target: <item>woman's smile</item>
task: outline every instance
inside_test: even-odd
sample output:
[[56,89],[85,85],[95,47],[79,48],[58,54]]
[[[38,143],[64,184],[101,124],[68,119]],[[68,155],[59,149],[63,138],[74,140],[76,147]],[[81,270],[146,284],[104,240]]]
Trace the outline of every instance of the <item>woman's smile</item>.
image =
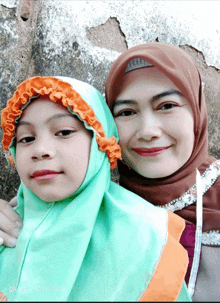
[[132,150],[136,152],[139,155],[145,157],[155,157],[159,155],[169,148],[171,147],[169,146],[165,147],[161,147],[149,148],[132,148]]

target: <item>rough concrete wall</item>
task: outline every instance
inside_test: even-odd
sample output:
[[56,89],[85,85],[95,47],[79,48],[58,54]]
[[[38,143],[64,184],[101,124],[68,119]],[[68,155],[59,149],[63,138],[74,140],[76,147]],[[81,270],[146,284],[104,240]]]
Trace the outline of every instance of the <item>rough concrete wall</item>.
[[[166,42],[180,47],[190,54],[197,63],[201,72],[209,114],[209,153],[220,159],[220,146],[219,115],[220,103],[219,99],[220,91],[220,59],[219,54],[220,44],[219,1],[105,1],[25,0],[0,0],[0,110],[4,107],[8,99],[12,97],[15,87],[28,77],[38,75],[48,75],[55,76],[60,75],[74,77],[89,83],[104,93],[105,79],[111,65],[121,52],[137,44],[155,41]],[[3,152],[0,152],[0,198],[9,199],[15,195],[19,184],[19,180],[15,169],[11,167]],[[116,169],[111,176],[116,182],[118,177]],[[0,130],[0,140],[2,135]]]

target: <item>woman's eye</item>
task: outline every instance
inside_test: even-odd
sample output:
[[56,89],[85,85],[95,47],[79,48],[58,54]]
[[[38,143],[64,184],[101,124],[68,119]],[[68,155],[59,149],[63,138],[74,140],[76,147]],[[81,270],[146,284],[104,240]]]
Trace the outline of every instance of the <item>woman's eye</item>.
[[74,132],[76,131],[70,130],[62,130],[56,133],[57,136],[63,136],[64,137],[69,135],[73,133]]
[[31,136],[27,136],[29,137],[25,137],[19,140],[18,143],[29,143],[35,140],[35,137]]
[[174,107],[177,107],[178,105],[174,103],[166,103],[164,104],[163,104],[157,108],[160,110],[168,110]]
[[125,117],[130,116],[135,114],[135,111],[133,110],[122,110],[113,116],[117,117],[121,116]]

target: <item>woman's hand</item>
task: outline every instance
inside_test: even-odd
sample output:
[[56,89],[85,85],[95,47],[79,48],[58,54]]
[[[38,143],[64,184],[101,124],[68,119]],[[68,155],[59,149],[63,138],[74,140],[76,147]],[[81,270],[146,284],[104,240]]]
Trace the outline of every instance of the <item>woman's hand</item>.
[[15,197],[8,203],[7,201],[0,199],[0,246],[3,244],[9,247],[15,247],[16,245],[17,239],[19,235],[21,229],[23,225],[22,221],[18,214],[11,208],[17,205],[17,198]]

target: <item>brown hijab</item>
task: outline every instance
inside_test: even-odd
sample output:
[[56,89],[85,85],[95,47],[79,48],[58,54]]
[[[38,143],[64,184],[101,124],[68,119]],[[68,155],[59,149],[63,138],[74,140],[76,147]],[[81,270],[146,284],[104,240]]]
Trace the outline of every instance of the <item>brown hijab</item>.
[[[159,179],[151,179],[143,177],[119,160],[118,167],[120,176],[119,183],[124,187],[139,195],[148,201],[155,205],[164,205],[182,196],[196,181],[196,168],[198,168],[201,174],[217,159],[208,156],[208,142],[207,111],[202,86],[201,77],[198,68],[195,63],[188,54],[179,48],[165,43],[157,43],[151,43],[143,44],[130,48],[119,56],[112,66],[107,77],[106,88],[106,99],[111,111],[115,100],[120,91],[120,85],[127,66],[130,61],[135,58],[140,58],[157,68],[162,72],[174,83],[190,104],[194,115],[194,128],[195,138],[194,147],[190,158],[180,169],[173,174],[167,177]],[[220,229],[220,212],[219,208],[220,196],[219,177],[211,188],[203,195],[203,231],[216,230]],[[196,224],[196,203],[176,212],[179,215],[185,219],[188,224]]]

